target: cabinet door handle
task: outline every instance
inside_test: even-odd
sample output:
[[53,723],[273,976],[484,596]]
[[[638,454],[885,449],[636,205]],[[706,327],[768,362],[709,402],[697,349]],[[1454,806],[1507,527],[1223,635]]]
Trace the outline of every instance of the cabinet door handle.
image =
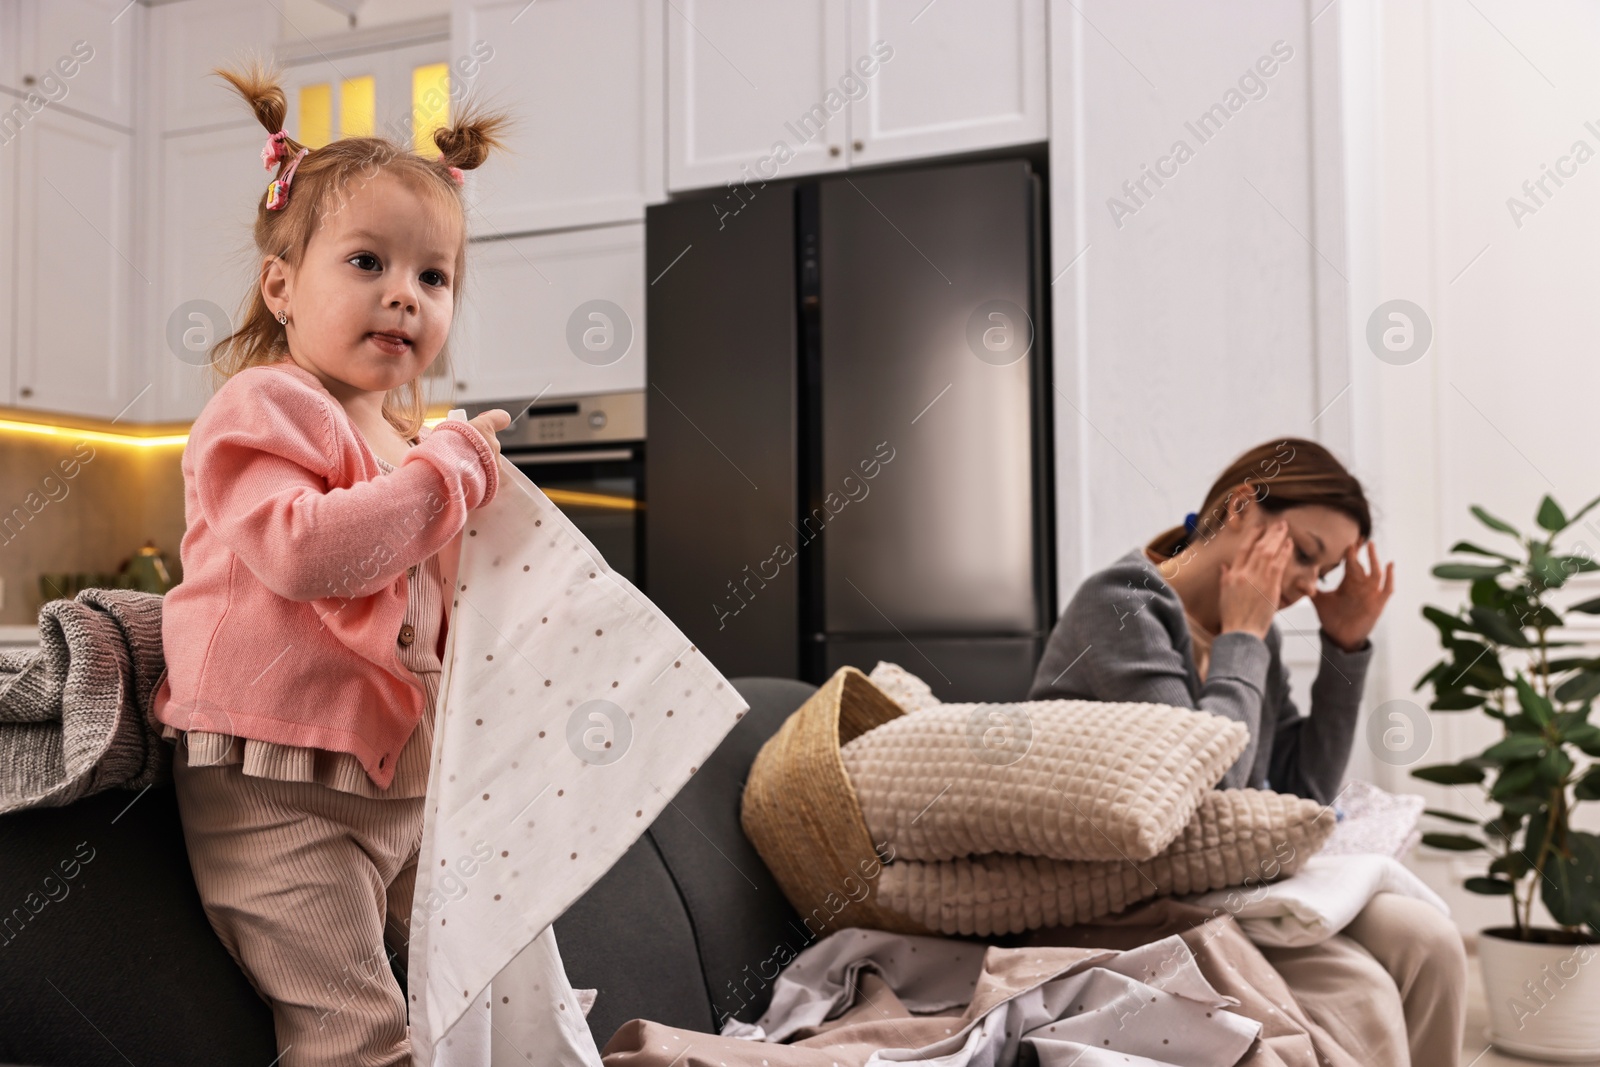
[[864,142],[858,139],[853,141],[853,150],[860,153],[864,148]]
[[19,395],[23,398],[30,398],[33,394],[31,387],[24,386],[19,389]]
[[32,86],[36,84],[37,80],[35,76],[30,74],[24,74],[21,79],[24,86]]
[[841,154],[841,148],[837,145],[830,145],[829,150],[829,156],[836,157]]

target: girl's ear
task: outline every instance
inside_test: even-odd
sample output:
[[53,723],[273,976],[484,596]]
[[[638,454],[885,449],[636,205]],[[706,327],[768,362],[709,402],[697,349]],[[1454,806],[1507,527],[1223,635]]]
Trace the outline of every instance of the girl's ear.
[[262,294],[268,305],[281,307],[290,301],[290,270],[284,260],[277,256],[268,256],[263,259],[260,285]]

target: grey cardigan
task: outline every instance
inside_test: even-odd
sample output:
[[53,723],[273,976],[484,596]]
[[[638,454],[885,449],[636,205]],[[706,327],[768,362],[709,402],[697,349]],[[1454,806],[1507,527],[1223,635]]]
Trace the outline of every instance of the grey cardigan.
[[1311,691],[1311,715],[1302,717],[1291,697],[1289,675],[1281,659],[1281,634],[1274,621],[1265,640],[1238,631],[1219,634],[1213,642],[1206,681],[1200,683],[1182,600],[1138,547],[1081,583],[1051,634],[1027,697],[1158,703],[1206,710],[1247,725],[1251,742],[1220,782],[1219,788],[1269,788],[1330,803],[1339,790],[1351,750],[1364,680],[1374,650],[1370,640],[1356,652],[1345,652],[1321,631],[1321,666]]

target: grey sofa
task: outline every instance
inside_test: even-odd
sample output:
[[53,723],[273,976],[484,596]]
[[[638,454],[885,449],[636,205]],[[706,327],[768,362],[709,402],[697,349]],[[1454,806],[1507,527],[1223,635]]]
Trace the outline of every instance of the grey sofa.
[[[168,785],[139,794],[114,789],[66,807],[28,810],[0,817],[0,1066],[93,1067],[100,1065],[268,1065],[277,1057],[270,1014],[209,927],[192,882],[172,790]],[[587,1022],[601,1048],[620,1025],[636,1016],[703,1031],[716,1031],[727,1014],[751,1022],[765,1009],[778,963],[813,940],[738,827],[742,783],[759,748],[816,687],[783,678],[732,679],[752,709],[629,852],[555,923],[558,942],[573,986],[600,990]]]

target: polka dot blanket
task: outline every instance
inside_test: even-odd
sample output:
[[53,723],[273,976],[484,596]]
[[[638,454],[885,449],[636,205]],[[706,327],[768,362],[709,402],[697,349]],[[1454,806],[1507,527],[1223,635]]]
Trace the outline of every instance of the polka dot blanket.
[[491,1063],[600,1064],[579,1000],[566,979],[550,924],[631,846],[748,709],[748,705],[675,625],[625,578],[611,570],[591,543],[534,484],[502,456],[498,492],[490,504],[471,513],[463,531],[445,660],[411,927],[409,989],[413,1062],[418,1067],[488,1067]]

